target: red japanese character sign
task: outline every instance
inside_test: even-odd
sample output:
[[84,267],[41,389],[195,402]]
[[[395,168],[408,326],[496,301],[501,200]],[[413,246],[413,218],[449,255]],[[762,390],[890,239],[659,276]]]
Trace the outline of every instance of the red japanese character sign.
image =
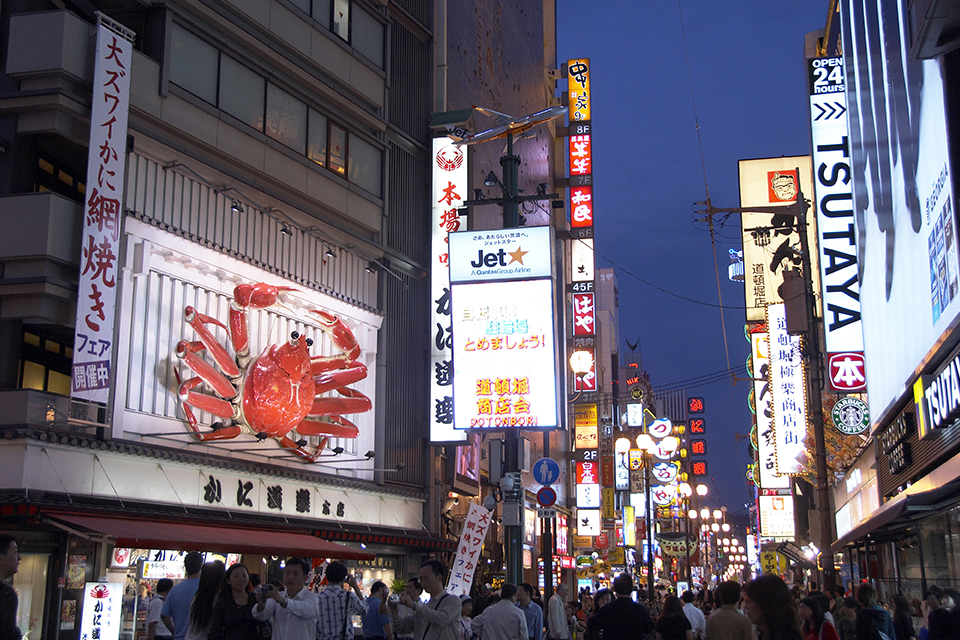
[[457,549],[456,556],[450,569],[446,591],[456,596],[469,593],[480,560],[483,544],[493,515],[486,508],[471,502]]
[[577,336],[594,335],[595,331],[595,318],[594,293],[575,293],[573,296],[573,334]]
[[589,227],[593,225],[593,220],[594,216],[593,209],[592,186],[576,186],[570,188],[571,220],[571,227],[578,228]]
[[573,176],[592,175],[591,135],[575,135],[569,137],[569,156],[570,174]]
[[114,328],[122,217],[122,193],[129,101],[130,72],[132,56],[132,34],[118,25],[108,26],[102,18],[98,30],[93,90],[85,208],[72,374],[72,396],[90,401],[108,403],[111,376],[112,342]]

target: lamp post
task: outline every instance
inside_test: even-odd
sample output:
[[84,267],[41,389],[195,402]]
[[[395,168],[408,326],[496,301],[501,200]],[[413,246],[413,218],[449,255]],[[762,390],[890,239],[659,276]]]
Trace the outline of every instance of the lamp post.
[[698,498],[698,502],[708,494],[708,485],[700,484],[692,486],[685,482],[680,485],[678,490],[685,496],[687,508],[684,511],[684,530],[686,537],[685,544],[687,569],[686,574],[688,584],[692,585],[692,571],[690,563],[689,545],[690,539],[690,520],[696,520],[699,514],[696,509],[691,508],[690,500],[695,492]]
[[655,448],[655,444],[651,436],[647,433],[641,433],[636,440],[637,446],[642,452],[644,470],[645,490],[645,499],[644,503],[646,530],[647,552],[648,590],[648,599],[653,600],[654,594],[652,523],[651,515],[652,509],[651,474],[650,468],[652,459],[651,451]]

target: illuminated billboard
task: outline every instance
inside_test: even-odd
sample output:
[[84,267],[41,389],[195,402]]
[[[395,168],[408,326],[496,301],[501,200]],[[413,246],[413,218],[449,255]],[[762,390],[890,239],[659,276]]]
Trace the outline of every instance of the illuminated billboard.
[[570,59],[567,64],[568,88],[568,109],[570,122],[591,121],[590,92],[590,59]]
[[845,0],[841,3],[842,29],[854,212],[858,235],[858,263],[861,275],[859,288],[870,413],[876,424],[885,422],[886,415],[909,389],[918,368],[932,362],[938,348],[946,344],[960,312],[960,274],[958,267],[957,226],[946,125],[944,85],[941,59],[914,60],[910,53],[910,38],[902,26],[910,23],[907,0]]
[[815,194],[807,194],[814,204],[807,215],[816,215],[818,229],[825,339],[828,369],[826,377],[832,388],[840,393],[866,390],[859,284],[857,239],[853,203],[853,186],[850,172],[849,143],[843,61],[841,57],[814,58],[808,61],[811,126]]
[[760,521],[760,532],[762,537],[783,540],[795,540],[794,504],[792,496],[770,496],[760,495],[759,499]]
[[753,333],[751,337],[754,386],[756,414],[756,426],[758,451],[759,484],[762,489],[788,489],[790,485],[790,477],[778,475],[776,461],[776,436],[773,424],[773,395],[769,375],[769,351],[767,333]]
[[802,470],[802,462],[806,454],[807,409],[806,405],[805,374],[802,358],[801,337],[787,334],[785,304],[768,304],[767,313],[769,360],[768,376],[773,405],[774,438],[777,472],[781,474],[799,474]]
[[430,383],[431,390],[430,413],[430,442],[465,442],[465,433],[453,429],[452,353],[448,234],[459,230],[461,222],[457,213],[468,193],[468,176],[467,147],[457,147],[446,136],[433,139],[431,239],[431,287],[429,332],[431,336]]
[[[744,267],[745,273],[746,319],[751,322],[763,322],[765,304],[782,302],[777,289],[783,281],[783,270],[801,268],[800,239],[795,217],[784,213],[766,213],[744,212],[741,216]],[[805,198],[812,197],[812,169],[809,155],[739,161],[740,203],[742,207],[784,207],[793,204],[801,187]],[[807,230],[808,246],[815,247],[817,242],[815,218],[808,216],[809,225]],[[814,291],[819,291],[819,269],[817,255],[811,255]]]
[[454,429],[498,429],[508,427],[532,429],[556,428],[558,424],[557,367],[551,251],[551,228],[536,227],[453,233],[449,234],[452,324]]

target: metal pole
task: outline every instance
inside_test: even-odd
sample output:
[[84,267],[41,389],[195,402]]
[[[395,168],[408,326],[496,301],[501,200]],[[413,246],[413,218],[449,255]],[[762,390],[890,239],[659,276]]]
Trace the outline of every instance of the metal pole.
[[[553,593],[553,560],[554,548],[553,519],[545,517],[543,529],[542,551],[544,567],[544,600],[548,602]],[[550,434],[547,432],[543,432],[543,456],[549,458],[550,456]]]
[[[832,549],[832,514],[829,514],[830,496],[828,482],[822,401],[821,356],[819,341],[820,330],[815,313],[816,297],[812,289],[813,284],[806,218],[806,206],[802,191],[798,191],[797,204],[797,216],[800,229],[801,253],[805,296],[807,301],[806,309],[808,322],[810,347],[808,352],[812,361],[808,368],[810,379],[810,397],[807,404],[814,429],[818,503],[820,514],[820,542],[823,589],[835,589],[835,573]],[[800,168],[796,168],[799,184]]]
[[652,455],[649,451],[645,451],[644,467],[645,469],[645,514],[647,533],[647,560],[648,582],[648,599],[653,601],[654,597],[653,549],[653,526],[652,509],[651,474],[650,467],[652,463]]
[[685,535],[684,546],[686,558],[686,575],[688,586],[688,588],[692,590],[692,574],[690,564],[689,542],[690,540],[689,532],[690,526],[689,516],[690,502],[690,498],[687,496],[684,514],[684,533]]

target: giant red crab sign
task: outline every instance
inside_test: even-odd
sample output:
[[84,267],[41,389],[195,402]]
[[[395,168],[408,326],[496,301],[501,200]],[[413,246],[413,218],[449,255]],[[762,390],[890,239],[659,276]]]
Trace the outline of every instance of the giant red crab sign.
[[[219,343],[206,325],[212,324],[228,330],[223,323],[188,306],[184,310],[185,321],[198,333],[199,341],[180,340],[175,353],[196,376],[182,381],[177,390],[188,425],[198,440],[209,441],[235,438],[243,432],[255,434],[259,438],[276,437],[282,446],[292,450],[308,462],[316,462],[329,437],[356,438],[359,429],[342,415],[366,412],[371,409],[371,400],[363,394],[346,386],[366,378],[367,367],[356,360],[361,350],[352,331],[336,316],[325,311],[311,310],[320,326],[340,353],[332,356],[311,356],[308,350],[313,341],[294,331],[287,343],[268,345],[258,357],[250,356],[247,309],[265,309],[277,303],[280,293],[294,288],[257,283],[236,286],[229,313],[229,334],[235,358]],[[224,420],[209,431],[201,431],[192,408],[204,410]],[[288,435],[293,429],[301,436],[320,436],[320,442],[309,447],[306,440],[293,441]],[[205,382],[216,395],[194,391]],[[200,356],[206,350],[216,363],[216,368]],[[318,397],[323,393],[334,390],[342,397]]]

